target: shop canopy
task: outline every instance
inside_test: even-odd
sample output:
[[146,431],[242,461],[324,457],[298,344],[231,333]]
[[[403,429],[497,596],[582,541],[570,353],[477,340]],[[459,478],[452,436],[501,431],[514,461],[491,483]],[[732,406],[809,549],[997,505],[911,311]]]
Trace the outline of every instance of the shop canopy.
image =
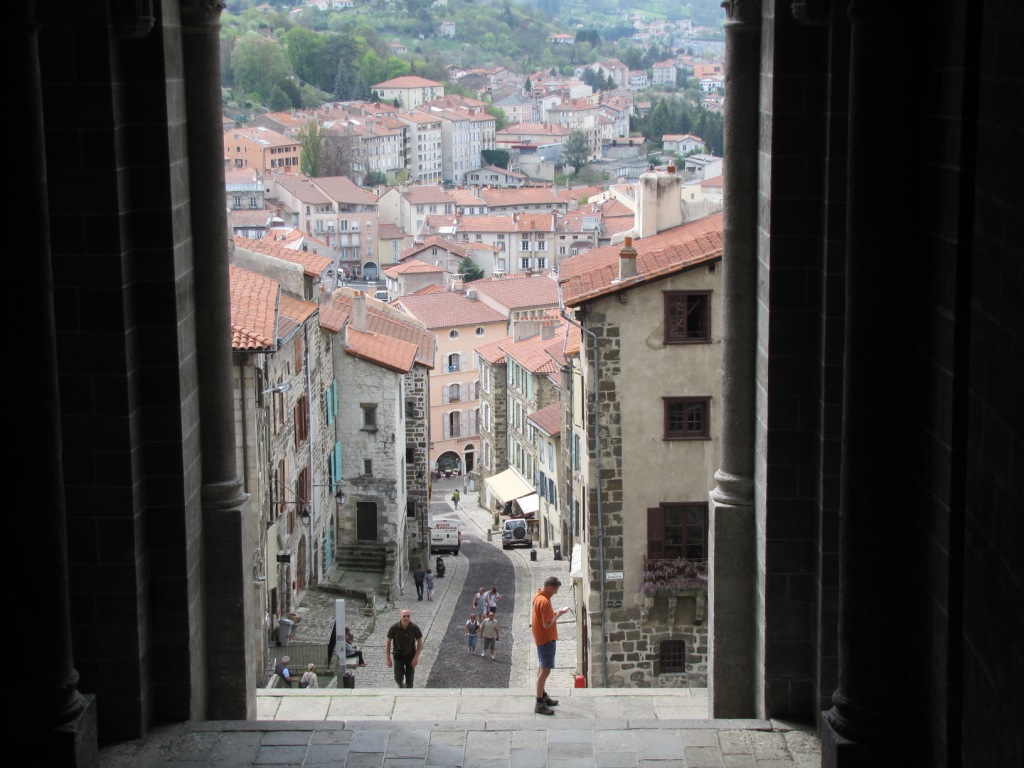
[[485,485],[499,503],[504,504],[534,493],[534,489],[521,478],[514,470],[510,468],[485,480]]
[[539,508],[539,496],[535,493],[530,494],[516,499],[516,503],[519,507],[524,517],[531,517],[535,515]]

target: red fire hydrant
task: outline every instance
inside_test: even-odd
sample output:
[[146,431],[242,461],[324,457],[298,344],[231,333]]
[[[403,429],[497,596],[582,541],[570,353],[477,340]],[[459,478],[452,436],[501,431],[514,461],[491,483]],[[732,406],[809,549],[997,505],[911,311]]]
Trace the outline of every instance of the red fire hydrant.
[[574,688],[585,688],[587,687],[585,675],[580,674],[575,677]]

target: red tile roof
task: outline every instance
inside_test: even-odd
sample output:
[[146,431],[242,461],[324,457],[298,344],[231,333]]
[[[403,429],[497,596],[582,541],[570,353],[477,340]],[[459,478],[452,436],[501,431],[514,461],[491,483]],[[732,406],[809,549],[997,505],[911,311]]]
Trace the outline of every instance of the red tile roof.
[[435,185],[419,185],[409,187],[408,190],[401,193],[409,203],[414,205],[435,203],[450,204],[454,205],[455,201],[443,188]]
[[313,277],[321,277],[333,263],[332,259],[309,252],[287,248],[279,243],[268,242],[261,240],[254,240],[236,236],[233,239],[236,247],[252,252],[270,256],[301,265],[305,275]]
[[486,188],[480,191],[481,197],[489,207],[523,205],[549,205],[554,208],[562,208],[566,207],[566,202],[554,193],[550,187],[523,187],[521,188],[494,189]]
[[477,280],[467,284],[465,288],[475,290],[492,298],[501,305],[513,310],[517,310],[538,307],[550,307],[558,305],[558,286],[555,280],[545,275],[507,275],[506,277]]
[[277,342],[277,309],[280,293],[279,282],[250,271],[229,264],[229,290],[231,305],[232,348],[236,350],[275,350]]
[[442,83],[415,76],[401,76],[371,86],[371,89],[392,88],[396,88],[400,89],[407,88],[436,87],[442,86]]
[[457,222],[459,232],[478,233],[510,233],[515,231],[515,219],[509,215],[490,215],[480,214],[478,215],[460,215]]
[[[346,328],[346,353],[407,373],[414,362],[432,369],[436,342],[435,336],[424,327],[422,323],[385,303],[364,295],[366,306],[366,328],[362,331],[356,331],[357,337],[352,337],[352,308],[356,294],[361,292],[351,288],[343,287],[336,290],[321,303],[320,321],[322,326],[334,333]],[[410,358],[410,348],[413,352]]]
[[383,223],[379,225],[378,232],[379,239],[384,240],[401,239],[408,236],[400,226],[388,223]]
[[561,403],[554,403],[529,415],[528,420],[535,424],[548,435],[558,435],[561,431]]
[[406,262],[390,266],[383,270],[388,277],[396,278],[401,275],[416,274],[443,273],[445,270],[438,266],[415,259],[411,259]]
[[499,322],[506,323],[506,318],[500,313],[479,301],[466,298],[462,292],[444,291],[440,292],[422,292],[397,298],[394,304],[422,322],[431,330]]
[[633,242],[637,252],[637,275],[618,282],[620,244],[603,247],[560,261],[559,278],[564,304],[570,306],[681,271],[687,268],[721,258],[723,251],[723,214],[720,212]]
[[341,176],[333,176],[331,177],[316,177],[313,182],[320,187],[332,200],[343,203],[356,204],[375,206],[378,198],[372,193],[358,186],[347,177]]
[[412,370],[416,361],[417,346],[399,339],[358,331],[348,325],[346,333],[346,353],[401,373],[407,373]]

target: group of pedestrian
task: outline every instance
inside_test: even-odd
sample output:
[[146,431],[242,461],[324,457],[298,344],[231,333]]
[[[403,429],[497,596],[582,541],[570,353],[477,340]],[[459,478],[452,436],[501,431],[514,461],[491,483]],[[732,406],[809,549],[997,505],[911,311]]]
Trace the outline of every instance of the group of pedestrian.
[[417,565],[413,572],[413,577],[418,601],[422,601],[425,593],[428,601],[433,601],[435,589],[435,578],[431,568],[424,569],[421,565]]
[[478,591],[474,596],[472,600],[472,608],[478,619],[481,623],[489,612],[496,614],[498,609],[498,604],[502,596],[498,592],[496,586],[492,586],[489,591],[484,587],[480,587]]
[[285,682],[288,687],[292,687],[292,683],[298,683],[300,688],[318,688],[319,686],[315,663],[309,663],[305,672],[299,677],[293,675],[290,668],[291,660],[289,656],[282,656],[275,666],[275,672],[281,680]]
[[484,658],[489,652],[491,660],[496,660],[495,653],[495,646],[500,637],[500,627],[492,612],[488,612],[481,621],[475,612],[471,612],[465,624],[464,635],[470,653],[476,655],[478,637],[483,639],[482,651],[479,655]]
[[[557,625],[558,619],[569,611],[568,607],[554,609],[550,600],[558,593],[561,583],[556,576],[547,577],[533,597],[530,622],[538,659],[535,714],[553,715],[558,702],[547,693],[545,685],[555,664],[556,649],[558,636]],[[415,672],[423,645],[423,633],[411,619],[411,611],[402,609],[399,621],[390,627],[387,634],[385,653],[387,666],[394,669],[394,676],[399,688],[413,688]],[[479,656],[489,656],[496,661],[495,648],[500,639],[500,627],[495,616],[502,596],[494,585],[488,590],[482,585],[472,597],[472,609],[464,626],[464,636],[470,653],[476,655],[479,639],[483,638],[483,646]],[[413,574],[418,600],[422,601],[426,584],[428,600],[433,600],[433,578],[430,570],[418,565]]]

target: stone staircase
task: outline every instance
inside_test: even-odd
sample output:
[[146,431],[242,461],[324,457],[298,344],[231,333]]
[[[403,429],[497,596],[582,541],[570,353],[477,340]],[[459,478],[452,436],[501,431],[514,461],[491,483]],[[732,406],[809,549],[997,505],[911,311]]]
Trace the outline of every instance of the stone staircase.
[[360,571],[385,574],[388,563],[387,553],[385,545],[374,542],[356,542],[339,545],[336,549],[336,559],[337,567],[342,570]]

